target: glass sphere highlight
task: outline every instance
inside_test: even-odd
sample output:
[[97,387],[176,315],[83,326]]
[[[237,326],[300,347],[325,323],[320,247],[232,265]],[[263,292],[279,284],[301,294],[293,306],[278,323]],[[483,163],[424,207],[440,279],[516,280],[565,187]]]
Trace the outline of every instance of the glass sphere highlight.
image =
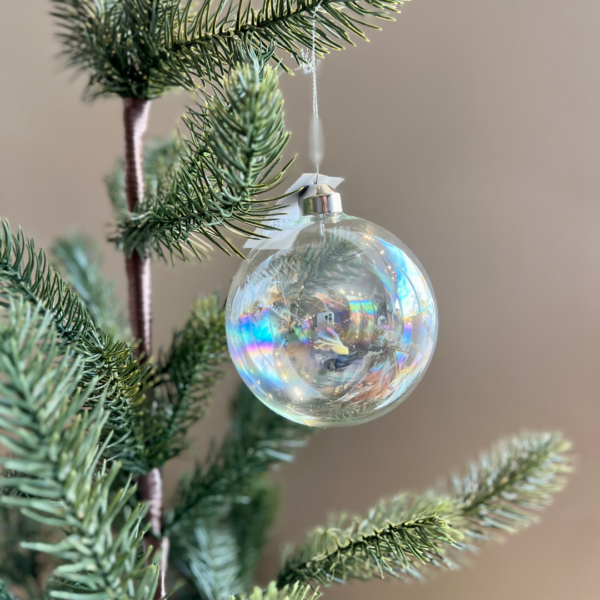
[[438,326],[437,308],[431,285],[423,268],[403,243],[381,227],[362,219],[337,213],[302,217],[272,239],[261,241],[250,253],[233,280],[227,301],[226,327],[229,350],[238,372],[255,395],[270,408],[288,419],[314,427],[333,427],[360,424],[383,415],[399,404],[414,390],[430,363],[436,343]]

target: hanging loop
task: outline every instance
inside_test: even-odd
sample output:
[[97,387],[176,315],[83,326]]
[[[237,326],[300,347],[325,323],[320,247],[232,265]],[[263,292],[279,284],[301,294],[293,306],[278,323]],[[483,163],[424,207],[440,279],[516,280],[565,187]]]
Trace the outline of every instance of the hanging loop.
[[311,160],[315,166],[316,175],[315,176],[315,184],[318,184],[320,165],[324,155],[324,138],[321,120],[319,119],[317,86],[316,63],[316,30],[317,12],[320,6],[320,1],[314,8],[312,21],[312,42],[310,64],[310,68],[312,73],[313,95],[313,113],[310,126],[309,135],[309,152]]

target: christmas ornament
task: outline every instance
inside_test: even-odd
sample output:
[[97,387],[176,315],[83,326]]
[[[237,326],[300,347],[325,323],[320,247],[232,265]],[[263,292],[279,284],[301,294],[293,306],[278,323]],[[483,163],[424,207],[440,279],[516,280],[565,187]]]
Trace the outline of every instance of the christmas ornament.
[[233,280],[227,301],[226,324],[228,347],[234,363],[243,380],[259,399],[282,416],[313,427],[347,426],[367,422],[390,411],[410,394],[423,376],[431,360],[437,337],[437,311],[432,289],[426,274],[414,256],[395,236],[373,223],[343,214],[340,195],[334,189],[343,180],[319,176],[319,167],[324,151],[323,134],[318,112],[315,46],[315,21],[313,17],[312,54],[305,61],[313,80],[313,113],[310,130],[310,154],[318,172],[304,175],[293,189],[302,191],[279,202],[288,217],[269,224],[281,230],[263,241],[251,240],[245,244],[253,249]]
[[278,224],[283,229],[271,238],[257,242],[233,280],[227,301],[226,324],[228,345],[234,363],[243,380],[260,400],[284,417],[315,427],[345,426],[367,422],[390,411],[412,392],[425,373],[434,351],[438,325],[437,309],[431,285],[423,269],[407,247],[392,234],[375,224],[343,214],[340,195],[329,185],[321,183],[306,186],[297,198],[302,217]]

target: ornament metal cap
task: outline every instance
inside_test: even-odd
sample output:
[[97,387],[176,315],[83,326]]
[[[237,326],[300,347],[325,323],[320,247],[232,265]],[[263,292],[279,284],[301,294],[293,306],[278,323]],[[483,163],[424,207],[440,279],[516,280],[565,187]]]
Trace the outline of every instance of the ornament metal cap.
[[303,216],[331,214],[342,212],[342,207],[341,196],[330,185],[314,183],[306,187],[299,193],[298,204],[301,212]]

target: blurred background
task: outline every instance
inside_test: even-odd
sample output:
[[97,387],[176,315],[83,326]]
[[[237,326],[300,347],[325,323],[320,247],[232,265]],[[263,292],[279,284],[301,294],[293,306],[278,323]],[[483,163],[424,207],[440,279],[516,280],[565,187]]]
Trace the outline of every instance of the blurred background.
[[[375,221],[401,238],[416,253],[432,280],[439,306],[440,330],[437,352],[424,381],[404,404],[385,417],[363,426],[318,433],[292,464],[274,475],[283,484],[282,509],[258,577],[264,583],[277,572],[280,548],[324,520],[330,510],[364,511],[380,497],[405,489],[420,491],[500,438],[524,429],[560,429],[573,440],[579,466],[567,487],[537,525],[502,544],[486,547],[467,570],[444,574],[426,585],[384,581],[328,589],[324,599],[594,600],[600,596],[600,421],[598,412],[600,341],[599,220],[600,206],[600,3],[596,0],[418,0],[405,4],[398,21],[371,35],[371,42],[328,57],[319,67],[319,103],[327,140],[323,173],[347,178],[340,187],[346,212]],[[106,271],[116,279],[124,296],[123,258],[104,241],[112,217],[101,179],[122,152],[121,103],[115,99],[81,103],[82,82],[63,70],[46,0],[0,0],[0,214],[47,249],[55,237],[76,228],[93,235],[103,244]],[[207,263],[154,267],[154,348],[168,344],[174,327],[182,324],[196,295],[220,289],[224,297],[240,261],[217,253]],[[287,184],[302,172],[312,170],[306,158],[311,86],[309,77],[299,73],[281,78],[288,126],[293,133],[288,151],[299,154]],[[193,431],[199,455],[225,430],[228,400],[237,384],[233,369],[217,390],[212,413]],[[176,92],[152,104],[150,135],[171,134],[190,97]],[[191,453],[165,472],[169,492],[195,455]]]

